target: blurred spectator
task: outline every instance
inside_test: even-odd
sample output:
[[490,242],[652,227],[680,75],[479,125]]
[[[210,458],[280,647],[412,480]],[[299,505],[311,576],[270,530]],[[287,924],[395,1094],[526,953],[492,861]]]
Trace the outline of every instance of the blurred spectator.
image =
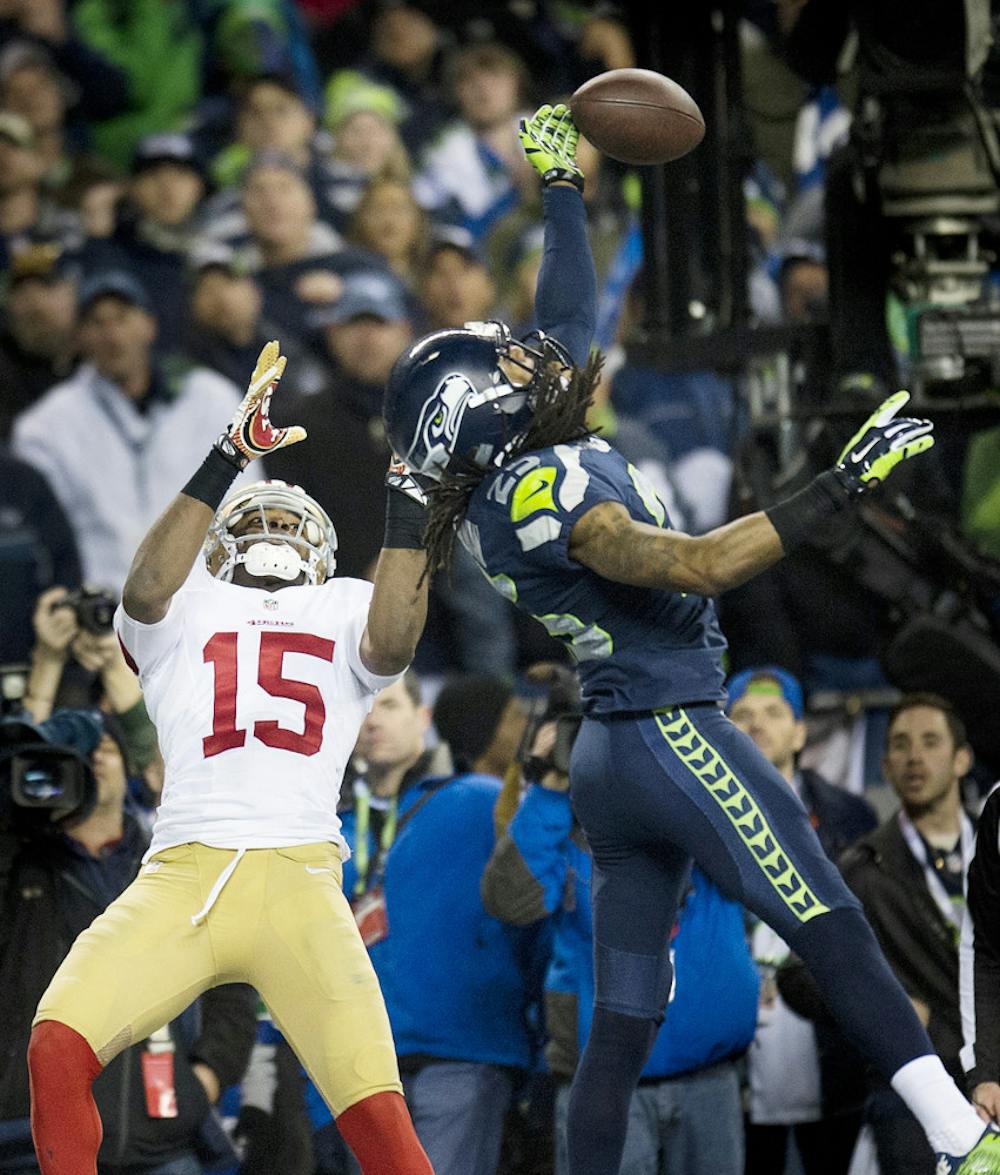
[[158,134],[144,138],[136,147],[127,201],[120,210],[113,236],[87,242],[81,258],[87,274],[118,269],[132,273],[145,287],[158,324],[156,345],[165,354],[180,349],[184,339],[188,255],[192,244],[199,206],[206,189],[204,167],[189,136],[178,134]]
[[[631,1104],[621,1171],[630,1175],[655,1175],[662,1171],[682,1171],[687,1175],[743,1175],[743,1152],[738,1061],[753,1033],[758,983],[745,940],[742,912],[695,868],[680,907],[671,950],[676,979],[664,1026],[656,1037]],[[525,795],[507,831],[500,836],[483,876],[483,903],[489,912],[514,926],[551,925],[554,937],[545,982],[546,1062],[556,1080],[555,1173],[567,1172],[566,1129],[569,1086],[590,1030],[594,981],[591,893],[593,865],[586,841],[573,815],[564,763],[553,762],[557,725],[550,720],[541,724],[532,742]]]
[[[202,93],[202,70],[206,36],[191,4],[164,4],[159,0],[133,0],[124,6],[101,3],[74,5],[62,24],[70,24],[89,51],[98,55],[124,78],[125,103],[109,117],[89,117],[94,150],[123,171],[131,165],[133,151],[140,140],[150,134],[177,129],[194,108]],[[97,83],[84,76],[80,81],[86,90]]]
[[484,44],[458,49],[450,63],[450,74],[461,118],[446,128],[424,153],[414,190],[419,202],[442,218],[462,225],[478,240],[486,234],[496,221],[519,203],[521,182],[528,177],[524,156],[516,137],[517,120],[523,109],[527,75],[522,60],[512,51],[499,44]]
[[341,293],[343,276],[359,271],[385,268],[378,255],[352,247],[345,247],[341,236],[329,225],[318,218],[315,197],[301,169],[283,155],[267,151],[255,159],[244,176],[243,207],[250,239],[238,249],[238,259],[255,275],[263,291],[265,314],[281,327],[299,333],[308,310],[316,304],[332,303]]
[[964,1046],[961,1056],[966,1072],[966,1083],[972,1101],[985,1121],[996,1121],[1000,1115],[1000,1014],[997,1007],[1000,967],[996,920],[998,881],[1000,874],[1000,790],[995,785],[986,801],[979,820],[974,856],[967,874],[967,901],[960,946],[960,985]]
[[321,331],[334,371],[326,389],[317,394],[285,403],[281,414],[305,427],[313,444],[279,450],[267,461],[271,475],[296,484],[309,485],[311,493],[331,517],[338,532],[337,571],[355,577],[369,576],[380,547],[384,506],[377,489],[383,482],[388,449],[380,416],[383,385],[395,361],[414,336],[403,289],[396,279],[384,274],[361,274],[346,278],[340,299],[313,312],[310,322]]
[[328,198],[341,217],[353,211],[368,183],[378,177],[409,184],[411,177],[410,157],[400,137],[398,125],[403,111],[392,89],[368,83],[357,84],[351,74],[341,85],[335,78],[327,88],[326,125],[335,138],[329,162],[335,182]]
[[[30,1135],[28,1073],[24,1060],[32,1018],[40,997],[72,942],[135,877],[149,840],[143,822],[129,798],[125,762],[112,725],[94,712],[62,711],[41,725],[0,723],[3,753],[26,742],[45,742],[65,749],[90,779],[88,806],[71,811],[76,819],[26,825],[16,812],[0,828],[0,974],[6,995],[4,1043],[0,1055],[0,1116],[4,1127],[6,1169],[21,1175],[37,1172]],[[256,996],[247,986],[230,984],[206,993],[197,1003],[146,1041],[135,1041],[107,1065],[92,1089],[103,1124],[101,1170],[125,1170],[140,1175],[191,1175],[202,1170],[201,1162],[236,1158],[212,1109],[221,1088],[239,1080],[249,1057],[256,1029]],[[172,1112],[150,1112],[144,1077],[146,1058],[155,1052],[171,1054],[175,1105]]]
[[[614,374],[612,394],[615,410],[642,423],[669,454],[672,477],[690,508],[689,517],[694,533],[701,533],[729,520],[734,444],[741,426],[738,401],[731,382],[712,371],[670,372],[626,363]],[[627,339],[631,323],[642,322],[641,287],[637,276],[627,296],[620,332]]]
[[69,374],[75,364],[77,351],[76,330],[76,267],[69,264],[61,242],[38,240],[25,245],[14,253],[8,273],[2,332],[0,336],[0,441],[8,438],[14,417],[33,403],[54,384]]
[[239,183],[244,170],[255,154],[268,150],[284,153],[305,171],[311,164],[317,125],[316,114],[286,77],[272,75],[254,78],[245,83],[240,94],[235,120],[233,140],[213,161],[211,172],[214,181],[221,189]]
[[84,193],[92,184],[115,181],[117,173],[110,164],[85,150],[80,126],[74,138],[67,124],[67,109],[79,99],[79,90],[57,67],[51,53],[44,45],[34,41],[16,40],[5,45],[0,55],[0,107],[20,115],[30,123],[43,167],[42,188],[63,208],[78,210]]
[[467,674],[446,679],[434,702],[434,725],[439,735],[448,746],[456,770],[492,776],[502,780],[516,759],[527,724],[527,715],[524,704],[506,680],[486,674]]
[[[501,785],[496,778],[471,773],[429,774],[422,747],[426,716],[413,675],[379,694],[359,736],[358,753],[376,771],[354,791],[354,807],[345,813],[342,830],[354,854],[345,869],[344,891],[354,897],[355,913],[385,994],[408,1105],[419,1137],[438,1175],[495,1175],[502,1129],[513,1086],[512,1070],[529,1068],[533,1056],[524,1013],[527,996],[526,970],[536,935],[504,926],[484,912],[479,883],[494,843],[493,810]],[[481,712],[484,738],[491,740],[495,710]],[[392,768],[398,790],[389,794],[377,782]],[[464,701],[471,713],[480,713],[478,693],[467,688]],[[381,820],[374,821],[376,796],[381,796]]]
[[57,67],[75,86],[78,99],[77,115],[85,122],[101,120],[123,113],[130,105],[127,74],[110,60],[103,50],[91,46],[68,13],[65,0],[5,0],[0,17],[0,43],[26,40],[44,47],[51,55]]
[[296,0],[217,0],[206,10],[196,8],[200,22],[206,26],[208,43],[205,63],[204,86],[207,93],[225,92],[262,76],[281,77],[302,96],[305,102],[315,109],[319,100],[320,82],[308,34]]
[[[826,1025],[819,1029],[789,1009],[775,987],[775,971],[788,955],[788,945],[764,923],[755,924],[751,945],[763,978],[756,1034],[748,1056],[749,1088],[746,1175],[781,1175],[791,1133],[806,1175],[842,1175],[847,1170],[859,1128],[864,1089],[859,1080],[863,1062]],[[877,825],[875,814],[864,800],[830,784],[815,772],[796,764],[806,738],[802,687],[796,678],[778,666],[768,665],[745,670],[729,680],[728,714],[735,725],[748,734],[804,805],[825,852],[832,860]],[[844,1079],[853,1069],[854,1079]]]
[[417,203],[408,184],[394,179],[373,179],[366,188],[353,214],[349,236],[357,244],[381,255],[394,273],[412,289],[427,271],[431,229],[429,218]]
[[22,116],[9,111],[0,111],[0,268],[7,268],[12,252],[32,236],[44,236],[69,244],[79,243],[80,219],[72,212],[59,208],[43,189],[45,162],[38,149],[35,134],[29,122]]
[[38,595],[57,584],[78,588],[81,576],[79,555],[70,525],[63,510],[44,477],[30,465],[16,458],[0,444],[0,577],[5,587],[0,597],[0,665],[27,662],[33,644],[32,619]]
[[[900,801],[900,811],[846,852],[840,860],[841,871],[858,898],[889,962],[912,1001],[946,1069],[959,1081],[963,1076],[958,943],[964,908],[963,886],[974,852],[974,829],[963,808],[961,784],[973,764],[964,725],[948,701],[933,694],[905,694],[891,712],[883,759],[884,774]],[[869,1096],[865,1115],[873,1131],[882,1175],[933,1175],[936,1163],[920,1126],[893,1089],[879,1084]],[[809,974],[797,963],[781,980],[783,994],[801,1010],[816,1014],[817,1004]]]
[[370,46],[368,54],[361,59],[359,69],[341,69],[330,80],[327,92],[349,91],[372,82],[390,87],[396,96],[400,110],[402,139],[411,153],[416,157],[449,117],[452,109],[444,96],[441,81],[442,47],[445,41],[433,19],[424,9],[414,4],[401,3],[384,6],[370,23]]
[[607,353],[587,416],[587,423],[622,454],[650,484],[653,493],[660,499],[677,529],[689,532],[699,530],[699,510],[688,501],[674,473],[669,453],[648,427],[639,420],[619,411],[613,400],[613,379],[624,362],[624,351],[616,345]]
[[14,422],[14,451],[44,472],[66,511],[79,544],[86,580],[119,591],[141,538],[190,473],[189,435],[210,435],[222,429],[242,396],[237,387],[206,369],[167,366],[152,354],[157,325],[145,290],[131,274],[113,271],[92,276],[81,288],[79,300],[81,352],[87,361],[70,379],[58,384]]
[[212,179],[222,190],[209,200],[204,210],[204,232],[213,238],[231,242],[247,232],[246,220],[242,209],[240,185],[246,170],[256,155],[274,151],[291,160],[301,170],[316,200],[319,218],[339,230],[345,229],[347,212],[357,200],[357,178],[352,169],[346,177],[342,168],[331,159],[332,140],[328,132],[317,129],[317,113],[285,77],[265,75],[251,80],[241,89],[235,121],[234,138],[216,155],[211,168]]
[[419,290],[428,329],[461,328],[466,322],[487,320],[496,314],[496,289],[491,273],[482,257],[474,247],[453,240],[441,239],[432,244],[424,264]]
[[327,379],[326,367],[298,339],[262,317],[263,295],[255,279],[240,266],[233,251],[224,245],[204,247],[195,252],[191,265],[190,314],[191,328],[187,331],[185,354],[195,362],[213,370],[238,385],[255,366],[257,356],[265,343],[280,334],[282,351],[289,361],[283,380],[283,397],[310,395],[321,390]]

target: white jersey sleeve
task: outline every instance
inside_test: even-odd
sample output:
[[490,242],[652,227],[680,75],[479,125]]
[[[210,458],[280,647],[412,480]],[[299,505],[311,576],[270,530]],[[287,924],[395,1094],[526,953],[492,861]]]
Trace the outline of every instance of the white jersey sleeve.
[[143,683],[176,648],[183,634],[185,611],[194,586],[203,578],[211,578],[199,557],[184,584],[170,600],[167,613],[161,620],[151,624],[142,623],[128,615],[120,602],[114,617],[114,629],[130,666]]
[[373,673],[364,664],[361,658],[361,641],[367,622],[367,607],[370,602],[372,585],[364,581],[352,581],[368,590],[362,594],[365,601],[364,609],[358,608],[354,614],[349,631],[350,635],[346,642],[348,661],[353,672],[360,682],[374,694],[399,680],[401,673],[386,676]]

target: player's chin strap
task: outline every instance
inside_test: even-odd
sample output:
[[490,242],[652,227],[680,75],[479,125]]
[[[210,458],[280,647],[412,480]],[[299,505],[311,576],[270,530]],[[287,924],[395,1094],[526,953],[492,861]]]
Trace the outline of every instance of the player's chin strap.
[[261,541],[251,544],[245,552],[237,555],[234,562],[243,565],[248,573],[255,577],[271,577],[291,582],[301,574],[305,573],[308,581],[313,582],[309,566],[288,543],[279,544]]

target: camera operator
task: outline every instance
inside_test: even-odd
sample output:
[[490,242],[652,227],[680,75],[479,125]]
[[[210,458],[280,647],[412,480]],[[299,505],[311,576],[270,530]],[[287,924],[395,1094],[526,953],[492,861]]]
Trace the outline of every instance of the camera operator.
[[[58,585],[40,595],[33,617],[35,640],[31,655],[31,665],[23,705],[36,723],[49,718],[58,699],[67,692],[97,692],[101,707],[116,715],[130,772],[142,775],[153,800],[158,795],[159,759],[155,730],[147,714],[138,680],[127,664],[110,625],[118,599],[102,589],[84,588],[72,592]],[[63,680],[71,657],[84,672],[85,680],[67,683]]]
[[[37,726],[11,717],[0,722],[0,987],[6,1000],[0,1057],[0,1155],[17,1175],[36,1172],[29,1125],[29,1084],[26,1053],[35,1006],[73,941],[135,877],[148,842],[145,828],[128,799],[124,758],[111,723],[96,712],[63,710]],[[240,1079],[256,1034],[256,999],[250,988],[231,984],[214,990],[146,1042],[136,1042],[104,1070],[93,1088],[105,1128],[99,1168],[103,1175],[199,1175],[202,1160],[233,1157],[210,1108],[222,1088]]]
[[[894,172],[962,144],[978,150],[979,131],[992,117],[981,90],[990,50],[991,0],[913,0],[903,12],[896,0],[781,0],[779,7],[786,35],[786,54],[791,65],[811,83],[835,82],[839,58],[852,28],[857,32],[858,92],[851,143],[830,159],[826,191],[827,254],[831,292],[831,340],[835,371],[843,389],[870,393],[875,400],[896,383],[896,365],[885,324],[891,248],[878,190],[884,163]],[[955,186],[955,195],[967,184],[956,174]]]
[[[634,1175],[653,1175],[662,1170],[683,1170],[686,1175],[742,1175],[744,1147],[738,1060],[754,1036],[759,980],[746,941],[741,907],[723,897],[707,877],[694,867],[674,932],[675,987],[672,998],[630,1105],[628,1133],[620,1169]],[[559,1086],[556,1098],[555,1173],[564,1175],[567,1169],[566,1128],[570,1083],[590,1029],[594,987],[594,948],[590,895],[593,864],[584,835],[573,814],[569,793],[569,756],[580,720],[579,694],[568,670],[553,666],[548,704],[532,736],[524,763],[527,791],[507,830],[499,838],[482,880],[483,904],[491,915],[512,925],[526,927],[552,919],[552,955],[545,982],[546,1061]]]

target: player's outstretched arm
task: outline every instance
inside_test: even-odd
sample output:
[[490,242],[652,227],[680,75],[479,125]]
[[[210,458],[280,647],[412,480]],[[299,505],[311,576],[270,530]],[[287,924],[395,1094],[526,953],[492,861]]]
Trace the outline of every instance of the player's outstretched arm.
[[565,105],[544,105],[528,120],[520,123],[519,138],[527,159],[542,180],[545,225],[543,258],[536,289],[535,310],[539,328],[562,343],[578,366],[586,362],[596,323],[597,294],[596,277],[588,239],[586,214],[581,195],[585,178],[575,159],[579,134]]
[[385,535],[375,574],[374,588],[360,650],[362,661],[371,672],[381,675],[390,675],[403,671],[411,662],[426,621],[428,585],[424,536],[426,521],[426,500],[423,490],[404,463],[393,457],[386,476],[387,498]]
[[931,421],[895,416],[909,398],[907,392],[898,392],[882,404],[844,449],[834,468],[820,475],[801,492],[765,511],[755,513],[696,537],[635,521],[621,503],[609,501],[596,505],[577,521],[570,536],[569,555],[607,579],[632,585],[669,589],[713,596],[742,584],[769,567],[811,535],[825,520],[848,506],[856,497],[881,483],[900,462],[928,450],[933,444]]
[[141,543],[130,569],[123,591],[123,609],[133,619],[145,624],[153,623],[165,617],[171,598],[181,588],[200,552],[214,514],[236,476],[257,457],[306,438],[302,427],[274,428],[269,419],[270,402],[286,364],[277,341],[270,342],[261,350],[250,384],[226,431],[219,437],[198,471],[162,514]]

